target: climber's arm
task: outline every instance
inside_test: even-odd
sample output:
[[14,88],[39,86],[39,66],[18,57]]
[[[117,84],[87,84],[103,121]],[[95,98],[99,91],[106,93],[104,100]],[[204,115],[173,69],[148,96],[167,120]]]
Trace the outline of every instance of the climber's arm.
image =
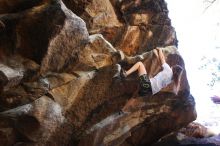
[[161,63],[162,66],[165,62],[166,63],[165,57],[163,53],[161,48],[156,48],[158,51],[159,59]]

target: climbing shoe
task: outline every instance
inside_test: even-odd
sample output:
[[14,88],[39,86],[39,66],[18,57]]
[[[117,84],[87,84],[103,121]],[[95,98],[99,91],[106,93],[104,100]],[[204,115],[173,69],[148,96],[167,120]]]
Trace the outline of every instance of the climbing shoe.
[[125,79],[127,76],[126,71],[123,69],[121,69],[120,73],[120,77],[123,79]]

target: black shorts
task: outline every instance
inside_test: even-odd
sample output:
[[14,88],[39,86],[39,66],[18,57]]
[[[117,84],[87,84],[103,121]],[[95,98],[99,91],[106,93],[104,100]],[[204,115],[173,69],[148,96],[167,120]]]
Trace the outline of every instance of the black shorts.
[[139,95],[141,96],[150,95],[148,94],[152,95],[152,91],[151,84],[149,78],[146,74],[142,74],[144,75],[139,76],[140,84]]

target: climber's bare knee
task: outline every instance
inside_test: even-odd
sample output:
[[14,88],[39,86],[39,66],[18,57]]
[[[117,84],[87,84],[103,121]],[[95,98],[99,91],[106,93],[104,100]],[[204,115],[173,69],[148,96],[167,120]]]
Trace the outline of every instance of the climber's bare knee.
[[139,61],[138,64],[139,65],[138,72],[139,76],[145,74],[147,74],[146,69],[143,63]]

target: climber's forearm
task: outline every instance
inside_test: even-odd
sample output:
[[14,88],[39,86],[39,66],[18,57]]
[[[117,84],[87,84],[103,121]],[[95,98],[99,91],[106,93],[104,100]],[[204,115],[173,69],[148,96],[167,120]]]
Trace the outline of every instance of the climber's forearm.
[[161,62],[161,66],[162,65],[165,63],[166,63],[165,57],[163,53],[161,48],[157,48],[160,62]]

